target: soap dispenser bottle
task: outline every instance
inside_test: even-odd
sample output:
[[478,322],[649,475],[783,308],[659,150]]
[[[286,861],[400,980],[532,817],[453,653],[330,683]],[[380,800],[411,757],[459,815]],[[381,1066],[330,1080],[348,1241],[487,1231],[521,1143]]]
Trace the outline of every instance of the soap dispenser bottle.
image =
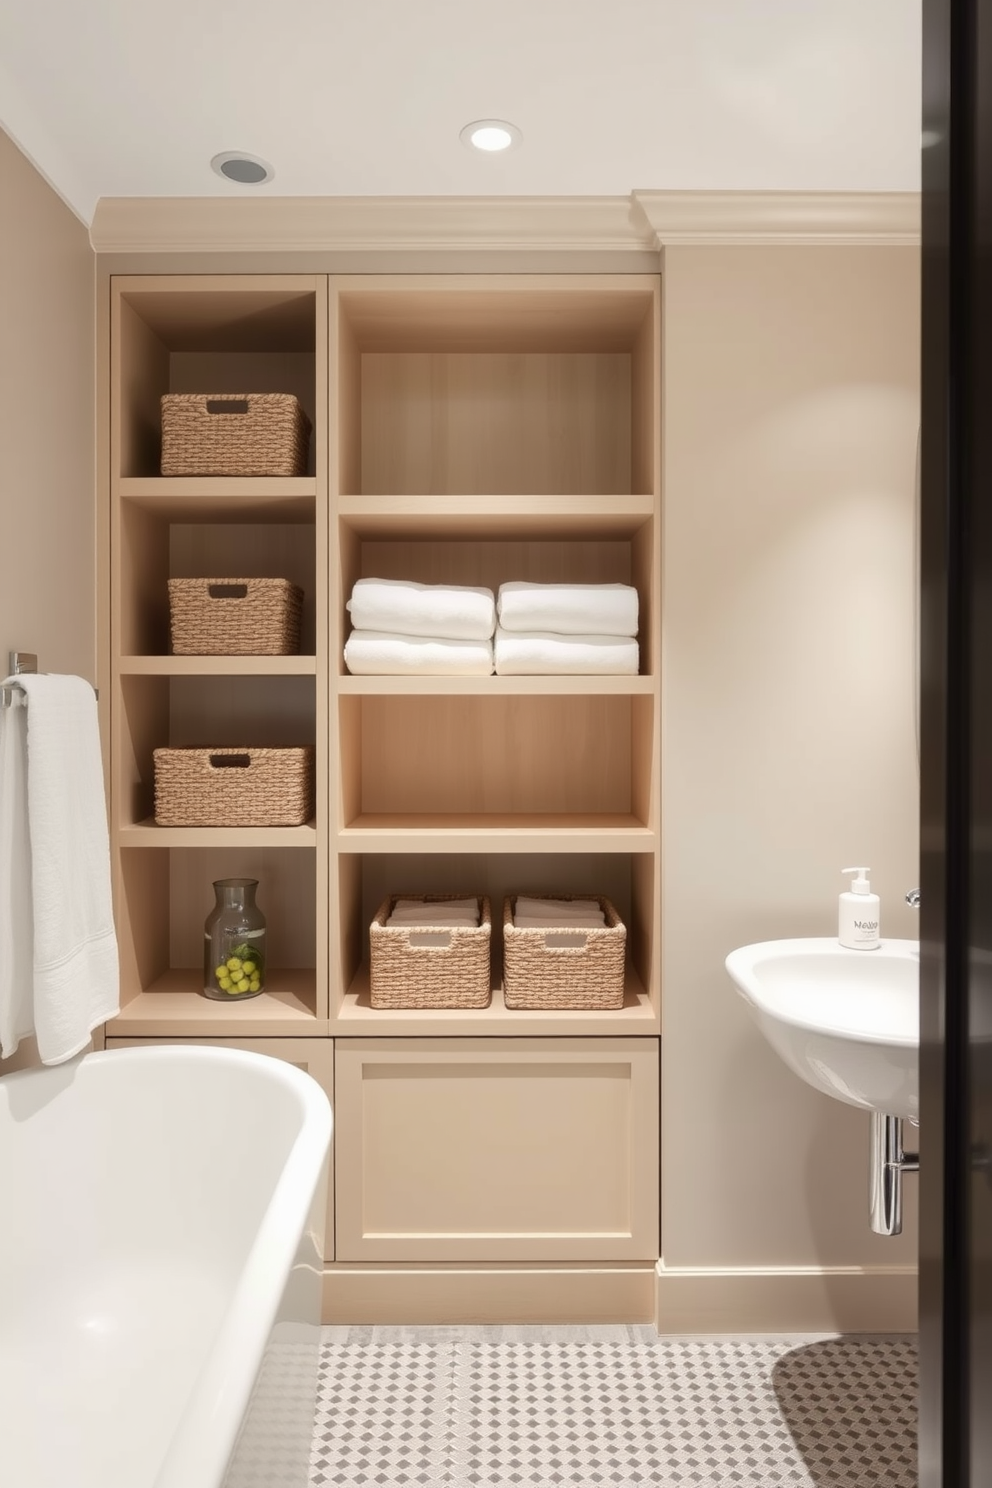
[[880,947],[880,901],[878,895],[871,892],[867,867],[853,867],[842,870],[843,874],[855,874],[850,890],[839,895],[839,942],[844,947],[861,950],[872,950]]

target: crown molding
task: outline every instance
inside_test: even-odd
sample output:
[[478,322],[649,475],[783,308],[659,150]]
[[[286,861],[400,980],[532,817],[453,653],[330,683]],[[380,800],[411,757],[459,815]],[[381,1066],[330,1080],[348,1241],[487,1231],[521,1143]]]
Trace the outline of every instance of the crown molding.
[[656,251],[654,231],[630,197],[426,197],[101,198],[91,224],[91,241],[96,253],[191,252],[364,252],[585,250],[590,251]]
[[748,245],[919,245],[921,200],[918,193],[700,192],[636,191],[632,197],[655,233],[655,246]]
[[406,253],[428,251],[653,252],[672,245],[876,245],[919,244],[921,199],[914,193],[683,192],[638,191],[627,197],[284,197],[102,198],[97,204],[90,231],[92,244],[97,253]]

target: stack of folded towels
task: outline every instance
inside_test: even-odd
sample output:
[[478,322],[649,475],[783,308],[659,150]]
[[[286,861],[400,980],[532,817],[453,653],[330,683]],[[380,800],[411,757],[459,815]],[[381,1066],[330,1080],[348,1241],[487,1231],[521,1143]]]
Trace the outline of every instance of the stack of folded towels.
[[498,600],[498,624],[495,641],[495,672],[502,675],[548,674],[597,674],[636,675],[639,669],[638,630],[638,596],[636,588],[621,583],[584,585],[511,582],[500,585]]
[[479,902],[477,898],[450,899],[432,902],[415,899],[397,898],[386,921],[387,926],[412,927],[478,927],[480,923]]
[[491,589],[421,584],[410,581],[369,578],[357,580],[347,605],[354,628],[344,647],[344,659],[351,674],[390,675],[407,673],[423,675],[490,675],[493,670],[493,635],[495,628],[495,599]]
[[512,922],[517,929],[590,929],[607,927],[605,916],[598,899],[571,899],[535,898],[521,895],[516,897]]

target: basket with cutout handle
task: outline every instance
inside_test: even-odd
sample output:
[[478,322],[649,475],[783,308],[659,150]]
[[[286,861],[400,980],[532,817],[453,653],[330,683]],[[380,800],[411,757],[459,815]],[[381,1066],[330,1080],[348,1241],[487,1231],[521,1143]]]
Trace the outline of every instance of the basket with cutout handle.
[[294,395],[282,393],[166,394],[161,399],[162,432],[161,475],[171,477],[204,476],[305,476],[307,469],[311,421]]
[[286,655],[299,653],[303,590],[284,578],[169,578],[171,652],[176,655]]
[[314,807],[314,750],[310,746],[298,748],[161,748],[154,750],[154,814],[156,825],[171,827],[196,826],[299,826],[310,820]]

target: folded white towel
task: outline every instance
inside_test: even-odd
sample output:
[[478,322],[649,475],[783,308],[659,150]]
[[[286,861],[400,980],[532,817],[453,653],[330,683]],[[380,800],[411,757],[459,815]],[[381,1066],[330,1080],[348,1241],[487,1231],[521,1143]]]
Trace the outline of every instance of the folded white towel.
[[497,608],[499,624],[503,629],[518,632],[547,632],[591,636],[636,636],[638,628],[638,593],[635,587],[623,584],[578,585],[568,584],[538,584],[514,580],[500,585]]
[[27,695],[27,789],[33,923],[33,1021],[41,1062],[58,1065],[84,1049],[94,1028],[119,1012],[119,963],[111,900],[109,843],[96,703],[92,686],[79,677],[29,674],[16,679]]
[[27,792],[27,725],[25,695],[15,691],[11,705],[0,711],[0,1057],[8,1058],[15,1052],[21,1039],[33,1033],[33,924],[31,894],[31,860]]
[[478,916],[460,915],[424,915],[418,916],[390,916],[386,922],[387,926],[403,928],[425,928],[435,927],[458,928],[477,928],[479,924]]
[[357,580],[347,605],[355,629],[455,640],[488,640],[495,631],[495,599],[492,591],[486,588],[428,585],[408,581],[369,578]]
[[419,637],[356,629],[349,636],[344,649],[344,658],[349,671],[356,675],[456,675],[469,676],[490,675],[493,670],[492,640],[457,640]]
[[441,910],[447,913],[458,911],[470,910],[478,916],[479,910],[479,900],[474,897],[467,897],[425,902],[419,899],[404,898],[400,897],[394,901],[391,912],[395,913],[407,910],[412,910],[418,912],[432,909]]
[[492,641],[454,641],[415,635],[391,635],[384,631],[352,631],[345,644],[345,664],[354,677],[398,677],[404,674],[421,677],[488,677],[492,672]]
[[586,929],[605,928],[605,918],[601,914],[597,915],[564,917],[554,915],[526,917],[514,916],[514,928],[527,929],[553,929],[563,931],[575,929]]
[[514,902],[515,915],[545,915],[553,913],[563,915],[586,915],[601,912],[601,906],[598,900],[589,898],[563,899],[517,895]]
[[635,639],[608,635],[578,635],[568,636],[546,632],[525,634],[508,632],[501,627],[496,632],[494,653],[496,674],[504,675],[637,675],[639,666],[638,644]]

